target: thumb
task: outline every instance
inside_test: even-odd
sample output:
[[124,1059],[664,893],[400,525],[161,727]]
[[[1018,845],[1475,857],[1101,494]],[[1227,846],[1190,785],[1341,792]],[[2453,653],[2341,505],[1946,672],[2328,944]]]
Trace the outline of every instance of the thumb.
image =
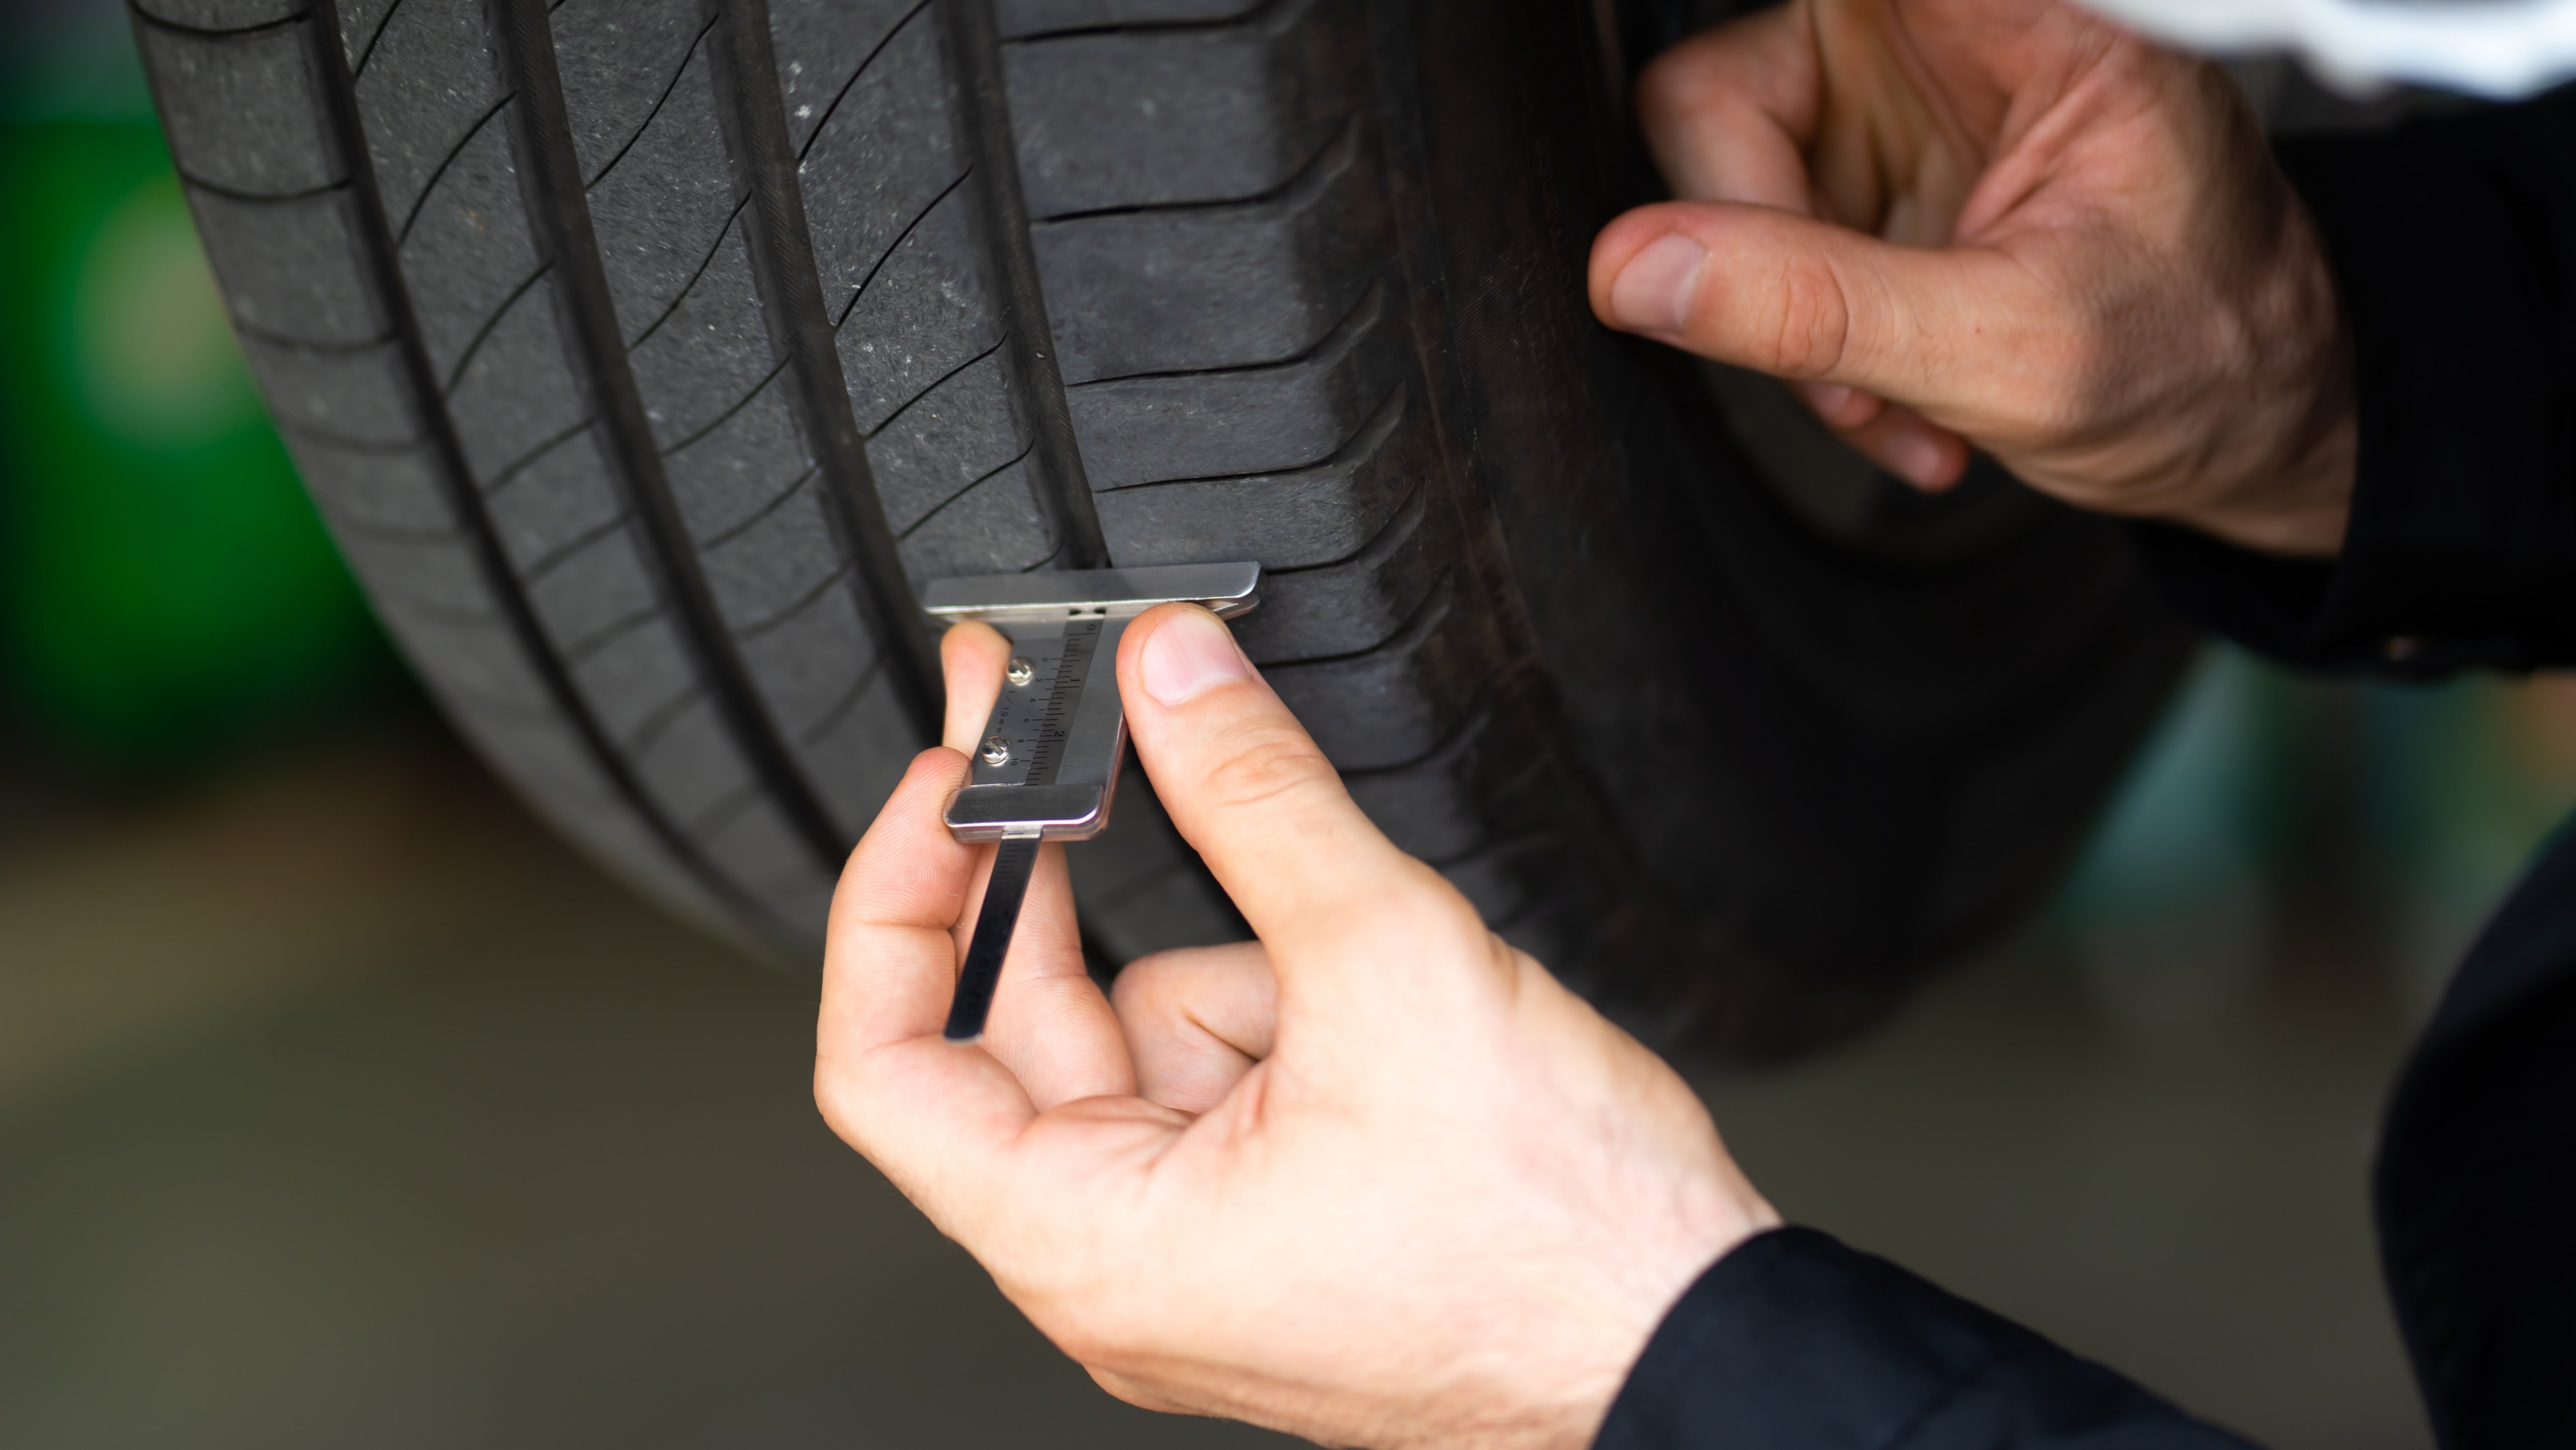
[[1989,246],[1908,247],[1776,208],[1736,204],[1664,203],[1639,209],[1614,221],[1595,242],[1590,269],[1591,302],[1603,322],[1715,360],[1797,381],[1835,384],[1911,406],[1934,420],[1974,436],[1997,419],[1993,401],[2020,395],[2010,375],[2044,364],[2041,344],[2068,335],[2049,321],[2057,310],[2051,290],[2023,259]]
[[1398,850],[1357,807],[1322,751],[1248,661],[1220,620],[1196,606],[1165,606],[1145,614],[1126,630],[1118,663],[1122,696],[1138,751],[1175,826],[1200,855],[1269,951],[1283,984],[1367,955],[1348,948],[1384,937],[1395,920],[1428,911],[1453,913],[1481,939],[1483,929],[1471,905],[1434,871]]

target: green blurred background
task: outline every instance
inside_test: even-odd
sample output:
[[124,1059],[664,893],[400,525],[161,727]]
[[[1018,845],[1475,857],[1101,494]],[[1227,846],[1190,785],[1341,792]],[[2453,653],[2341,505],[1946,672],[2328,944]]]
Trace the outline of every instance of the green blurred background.
[[111,776],[158,775],[199,767],[254,741],[343,718],[399,679],[385,645],[302,493],[236,349],[114,6],[23,4],[18,9],[0,145],[7,206],[0,222],[0,616],[8,695],[21,724],[69,760]]
[[[626,898],[540,831],[447,736],[386,646],[302,495],[232,343],[113,3],[23,0],[2,10],[0,116],[0,1445],[132,1445],[1249,1444],[1260,1436],[1116,1407],[1021,1325],[976,1270],[821,1130],[804,1095],[810,999]],[[1904,1021],[1862,1044],[1783,1074],[1702,1084],[1740,1154],[1786,1211],[1904,1260],[2281,1446],[2416,1447],[2427,1442],[2375,1283],[2362,1190],[2376,1106],[2412,1027],[2524,858],[2576,799],[2576,688],[2560,678],[2405,688],[2303,680],[2217,647],[2207,652],[2059,901],[2017,940],[1936,986]]]

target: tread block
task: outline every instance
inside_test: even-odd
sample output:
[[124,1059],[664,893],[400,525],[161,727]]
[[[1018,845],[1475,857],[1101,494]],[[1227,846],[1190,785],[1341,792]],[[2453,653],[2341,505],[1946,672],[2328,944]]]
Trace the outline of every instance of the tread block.
[[1009,464],[1027,450],[1026,435],[1016,419],[1003,359],[992,353],[952,375],[897,416],[867,441],[869,462],[886,520],[899,534],[907,532],[973,484]]
[[317,78],[311,74],[303,23],[235,36],[205,36],[146,23],[135,28],[179,172],[186,178],[258,197],[311,192],[343,180],[347,170],[324,129]]
[[630,365],[653,433],[665,451],[685,446],[763,388],[778,366],[760,305],[743,228],[738,219],[724,233],[705,269],[661,325],[629,354]]
[[1427,603],[1403,633],[1380,648],[1358,656],[1276,667],[1265,673],[1276,692],[1308,728],[1329,759],[1341,770],[1381,769],[1406,763],[1434,751],[1490,681],[1493,652],[1489,631],[1473,612],[1455,607],[1455,591],[1445,586]]
[[[849,587],[826,589],[795,610],[755,631],[738,637],[736,647],[783,734],[797,741],[823,723],[835,707],[844,704],[877,660],[877,649],[858,612]],[[890,738],[909,741],[909,728]]]
[[1279,362],[1308,353],[1354,308],[1392,247],[1390,207],[1358,128],[1347,128],[1304,174],[1274,197],[1240,204],[1115,213],[1033,224],[1031,232],[1063,373],[1068,384],[1145,374],[1241,367]]
[[802,152],[856,73],[903,21],[922,6],[922,0],[773,0],[769,7],[769,24],[791,147]]
[[848,308],[837,328],[836,343],[855,417],[863,433],[877,433],[889,418],[938,381],[1001,343],[969,226],[970,193],[963,187],[948,192],[895,248],[854,302],[841,298]]
[[550,12],[548,22],[579,172],[585,184],[596,182],[609,164],[637,138],[697,45],[707,23],[696,0],[562,0]]
[[646,740],[625,742],[634,753],[634,770],[666,813],[696,835],[707,823],[706,818],[728,808],[745,809],[737,804],[758,787],[719,714],[707,699],[697,698],[684,705]]
[[416,539],[375,536],[344,529],[334,533],[353,570],[366,580],[378,599],[396,601],[449,616],[501,618],[499,607],[472,552],[460,540],[445,537]]
[[1328,458],[1366,425],[1372,413],[1412,369],[1389,286],[1382,283],[1311,353],[1270,367],[1099,382],[1066,390],[1071,415],[1090,484],[1101,491],[1154,482],[1300,468]]
[[777,622],[846,572],[823,512],[817,486],[810,481],[794,490],[776,507],[747,524],[736,534],[701,551],[701,569],[723,620],[736,633],[755,631]]
[[716,106],[711,57],[703,44],[690,57],[669,94],[632,145],[589,190],[589,210],[617,317],[629,345],[664,316],[701,273],[716,270],[709,256],[730,241],[726,227],[736,214],[734,183]]
[[486,27],[482,0],[404,0],[386,20],[355,90],[388,223],[400,233],[439,170],[504,98]]
[[245,357],[280,423],[309,429],[327,438],[363,444],[399,444],[413,441],[419,436],[399,344],[391,341],[353,349],[335,348],[326,350],[280,345],[246,332],[238,337]]
[[446,400],[476,482],[488,491],[504,472],[589,419],[589,407],[569,366],[559,324],[554,278],[549,274],[519,294],[475,350]]
[[564,654],[577,654],[596,645],[636,619],[660,609],[660,600],[631,525],[606,533],[564,555],[525,582],[528,601],[547,632]]
[[1208,23],[1237,19],[1258,9],[1266,0],[995,0],[996,18],[1002,37],[1017,38],[1045,32],[1107,26]]
[[1351,654],[1374,648],[1400,631],[1440,582],[1454,555],[1456,529],[1449,509],[1431,507],[1426,484],[1360,555],[1346,562],[1308,569],[1265,572],[1262,584],[1264,606],[1237,624],[1235,635],[1249,657],[1263,666]]
[[686,446],[663,457],[665,477],[690,536],[701,541],[726,535],[759,514],[811,472],[814,467],[786,397],[786,383],[775,379],[723,421]]
[[294,18],[309,9],[309,0],[133,0],[134,8],[147,17],[181,26],[217,31],[246,29]]
[[1384,401],[1366,429],[1332,459],[1310,468],[1277,474],[1144,485],[1093,496],[1114,564],[1123,567],[1252,559],[1271,569],[1298,569],[1352,559],[1367,548],[1437,462],[1428,421],[1400,390]]
[[1402,851],[1434,864],[1465,858],[1481,848],[1498,831],[1519,829],[1547,819],[1553,765],[1526,740],[1515,741],[1497,727],[1490,708],[1472,711],[1428,757],[1395,768],[1347,773],[1344,781],[1355,801]]
[[798,170],[826,306],[842,307],[899,239],[966,170],[956,151],[935,13],[927,5],[904,23],[850,86],[815,137]]
[[607,462],[601,455],[597,428],[581,430],[544,450],[485,498],[484,508],[509,558],[520,571],[532,570],[583,538],[599,533],[625,516],[626,504],[613,483]]
[[443,695],[475,702],[478,708],[504,707],[534,716],[554,710],[552,695],[508,630],[501,623],[444,616],[378,596],[375,611],[406,653]]
[[729,874],[752,885],[752,889],[775,908],[795,902],[792,912],[783,911],[798,928],[810,930],[818,941],[825,921],[815,909],[819,886],[821,909],[828,912],[828,893],[835,883],[816,868],[812,854],[788,827],[780,811],[756,803],[703,824],[705,853],[723,863]]
[[669,852],[604,775],[581,738],[560,721],[548,719],[492,719],[462,704],[451,704],[458,722],[478,750],[544,817],[616,877],[674,907],[679,914],[729,940],[744,941],[742,923],[723,909],[702,883],[674,862]]
[[576,687],[593,711],[603,731],[613,740],[628,740],[649,723],[699,694],[697,677],[670,621],[657,617],[613,637],[569,663]]
[[353,74],[357,72],[398,0],[344,0],[336,6],[340,27],[343,50]]
[[344,188],[290,201],[246,201],[190,185],[187,197],[225,302],[236,321],[278,337],[317,343],[354,343],[387,336],[392,325],[362,264],[353,193]]
[[1366,17],[1355,0],[1289,0],[1240,25],[1170,29],[1123,29],[1005,45],[1002,59],[1027,209],[1040,218],[1115,208],[1246,199],[1268,193],[1292,181],[1363,105],[1369,67]]
[[902,777],[916,748],[929,742],[919,740],[887,675],[880,670],[840,713],[826,717],[799,739],[798,758],[836,823],[853,838],[871,822]]
[[357,452],[308,437],[290,437],[287,441],[303,481],[327,517],[378,529],[449,530],[458,526],[442,482],[443,468],[427,451]]
[[477,131],[431,187],[399,249],[399,260],[412,296],[424,346],[436,377],[451,380],[503,306],[538,270],[542,262],[529,228],[505,123],[498,121]]
[[1047,520],[1034,502],[1026,461],[1021,459],[941,507],[902,538],[898,548],[914,588],[934,578],[1019,571],[1038,567],[1052,557],[1056,549]]

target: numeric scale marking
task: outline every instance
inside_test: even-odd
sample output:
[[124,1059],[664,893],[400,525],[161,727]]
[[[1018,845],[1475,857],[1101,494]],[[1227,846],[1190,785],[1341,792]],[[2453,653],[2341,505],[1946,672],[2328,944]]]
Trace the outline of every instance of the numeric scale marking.
[[999,842],[987,890],[956,988],[945,1033],[950,1041],[972,1042],[982,1033],[1042,842],[1088,839],[1106,828],[1127,738],[1114,661],[1127,622],[1162,603],[1195,602],[1226,618],[1256,606],[1260,566],[1246,563],[1013,575],[935,581],[924,591],[923,608],[943,624],[981,620],[1010,638],[1016,659],[973,757],[970,780],[948,807],[944,822],[960,842]]

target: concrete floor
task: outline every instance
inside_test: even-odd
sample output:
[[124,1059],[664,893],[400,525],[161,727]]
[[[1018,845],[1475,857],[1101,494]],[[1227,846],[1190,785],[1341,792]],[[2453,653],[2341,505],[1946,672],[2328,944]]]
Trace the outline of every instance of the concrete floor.
[[[54,1447],[1251,1446],[1261,1434],[1134,1412],[1108,1399],[1015,1317],[978,1270],[823,1129],[809,1102],[810,995],[654,915],[554,843],[431,726],[402,723],[166,799],[119,806],[0,791],[0,1445]],[[2361,1193],[2372,1121],[2406,1026],[2377,976],[2335,969],[2332,942],[2305,950],[2219,1019],[2180,1035],[2120,1032],[2042,943],[1948,980],[1889,1032],[1784,1076],[1707,1085],[1731,1142],[1784,1211],[1914,1266],[2283,1449],[2396,1450],[2428,1443],[2376,1284]]]

